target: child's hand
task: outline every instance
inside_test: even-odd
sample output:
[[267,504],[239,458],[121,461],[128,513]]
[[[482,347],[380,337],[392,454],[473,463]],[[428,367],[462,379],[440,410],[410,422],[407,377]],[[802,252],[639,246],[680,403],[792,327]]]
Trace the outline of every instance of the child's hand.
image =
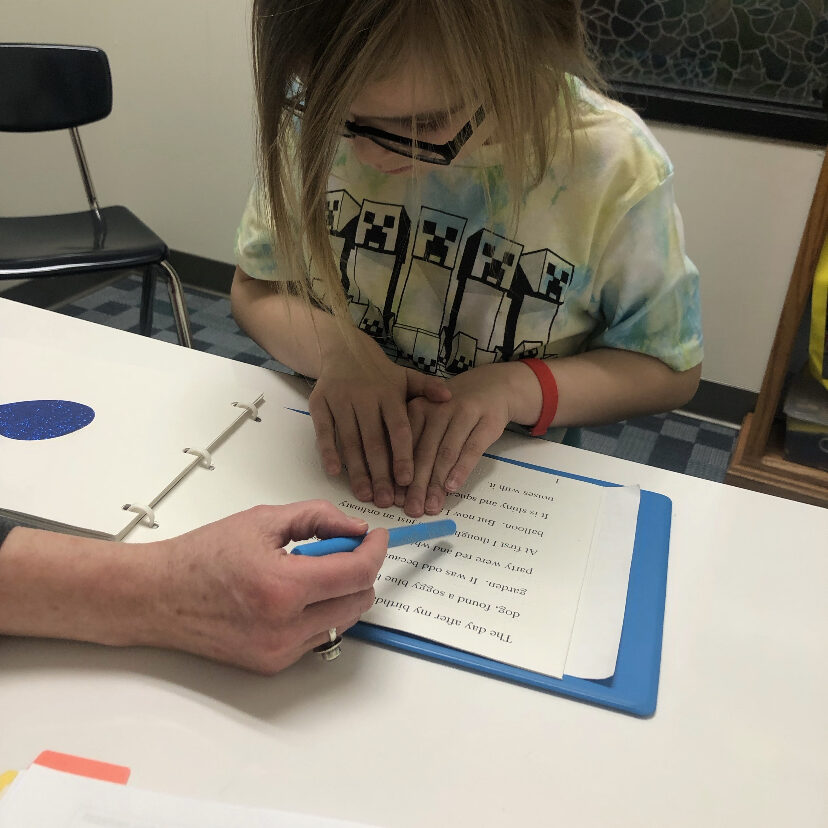
[[[484,452],[500,437],[505,427],[515,417],[512,410],[515,397],[513,378],[514,364],[493,364],[472,369],[449,380],[447,384],[452,391],[451,401],[434,402],[420,396],[408,402],[408,412],[415,444],[414,459],[414,477],[405,494],[404,507],[406,514],[413,517],[438,514],[444,506],[446,493],[460,489]],[[402,496],[398,493],[397,504],[401,505]]]
[[411,483],[414,474],[413,441],[406,405],[407,400],[416,397],[437,401],[451,399],[451,393],[444,381],[393,364],[378,347],[372,345],[357,359],[346,349],[325,359],[321,373],[308,402],[316,433],[317,446],[323,466],[328,474],[337,475],[346,466],[352,491],[362,501],[372,501],[383,509],[393,504],[395,487],[404,487]]

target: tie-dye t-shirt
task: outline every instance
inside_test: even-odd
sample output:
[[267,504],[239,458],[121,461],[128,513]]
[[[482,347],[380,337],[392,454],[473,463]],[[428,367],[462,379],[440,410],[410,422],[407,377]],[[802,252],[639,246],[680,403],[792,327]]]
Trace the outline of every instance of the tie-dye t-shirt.
[[[583,113],[573,134],[574,147],[565,136],[542,182],[523,199],[516,228],[496,145],[485,146],[445,167],[421,164],[417,182],[409,175],[385,175],[357,161],[349,140],[343,139],[330,175],[326,204],[330,239],[354,322],[378,341],[393,361],[446,377],[479,364],[531,356],[550,358],[607,346],[652,355],[679,372],[702,362],[698,272],[685,254],[681,219],[674,201],[672,164],[650,131],[630,109],[577,85]],[[256,279],[289,279],[258,209],[258,192],[254,189],[241,221],[237,239],[237,262],[242,270]]]

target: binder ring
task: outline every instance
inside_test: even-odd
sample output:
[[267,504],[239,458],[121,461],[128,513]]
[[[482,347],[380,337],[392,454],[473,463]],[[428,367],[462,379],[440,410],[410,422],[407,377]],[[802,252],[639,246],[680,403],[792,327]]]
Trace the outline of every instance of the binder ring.
[[200,458],[201,464],[209,470],[214,470],[214,466],[212,460],[210,452],[206,450],[197,449],[188,447],[183,450],[186,453]]
[[127,511],[142,515],[142,522],[147,522],[144,524],[152,528],[158,528],[158,525],[155,519],[154,511],[149,507],[138,504],[124,504],[123,509]]
[[255,422],[259,422],[262,420],[258,415],[258,407],[254,404],[237,402],[233,402],[232,405],[236,407],[244,408],[249,413],[251,420],[252,418]]

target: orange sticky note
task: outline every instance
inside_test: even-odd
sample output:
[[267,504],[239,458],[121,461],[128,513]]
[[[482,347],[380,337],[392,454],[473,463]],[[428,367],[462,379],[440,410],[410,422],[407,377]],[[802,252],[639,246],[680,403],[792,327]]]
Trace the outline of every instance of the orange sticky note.
[[131,773],[130,768],[122,766],[53,751],[44,751],[34,760],[33,764],[64,772],[95,779],[121,784],[126,784]]

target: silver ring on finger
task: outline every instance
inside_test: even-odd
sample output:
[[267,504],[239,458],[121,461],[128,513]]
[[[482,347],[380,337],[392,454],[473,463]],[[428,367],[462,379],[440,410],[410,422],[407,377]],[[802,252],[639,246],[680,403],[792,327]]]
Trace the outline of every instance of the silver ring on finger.
[[319,653],[323,661],[331,661],[339,657],[341,653],[341,648],[342,638],[338,635],[335,627],[328,629],[329,642],[314,648],[314,652]]

